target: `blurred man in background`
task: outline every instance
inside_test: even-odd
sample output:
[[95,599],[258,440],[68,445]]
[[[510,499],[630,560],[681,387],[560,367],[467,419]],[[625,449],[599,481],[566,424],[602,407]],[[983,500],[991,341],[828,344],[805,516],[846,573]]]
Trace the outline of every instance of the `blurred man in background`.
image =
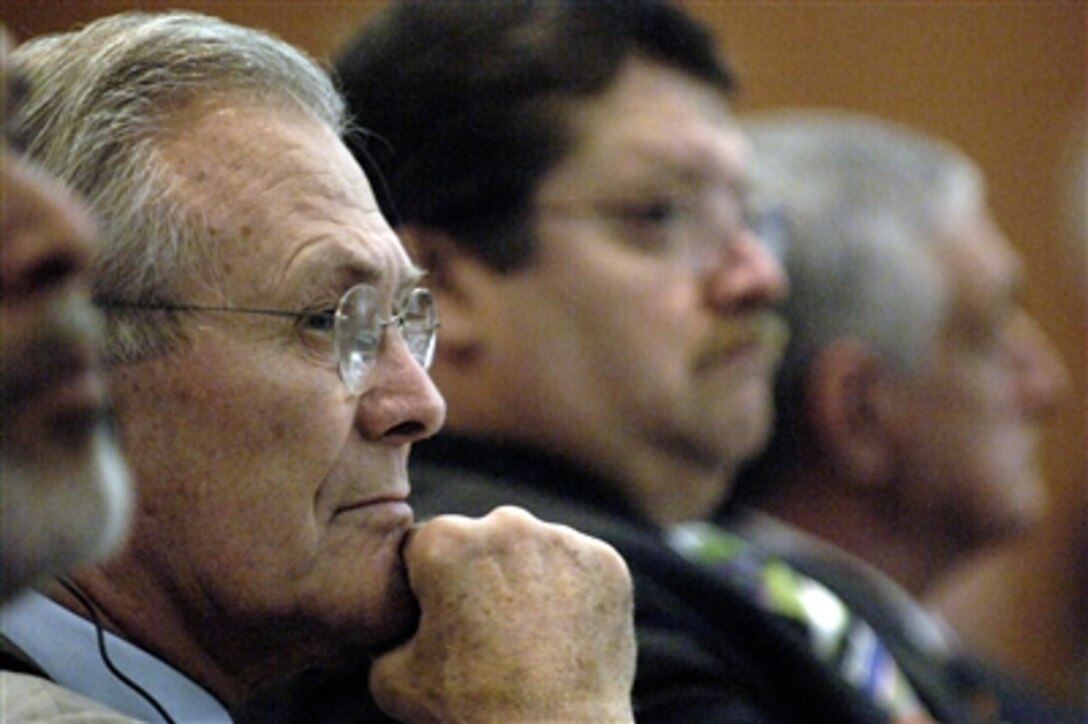
[[745,125],[757,152],[755,186],[783,204],[792,294],[784,308],[792,333],[776,388],[777,424],[769,447],[739,478],[727,525],[764,549],[827,584],[876,629],[923,695],[938,699],[943,688],[961,696],[981,714],[996,707],[994,691],[1007,699],[1003,719],[1040,722],[1043,708],[1026,715],[1017,708],[1029,703],[1013,682],[990,677],[965,660],[949,633],[919,603],[953,566],[990,547],[1016,540],[1039,522],[1047,501],[1037,451],[1041,426],[1062,398],[1067,379],[1053,347],[1021,304],[1024,281],[1019,259],[987,210],[983,177],[955,147],[917,132],[868,117],[829,112],[798,112],[758,117]]

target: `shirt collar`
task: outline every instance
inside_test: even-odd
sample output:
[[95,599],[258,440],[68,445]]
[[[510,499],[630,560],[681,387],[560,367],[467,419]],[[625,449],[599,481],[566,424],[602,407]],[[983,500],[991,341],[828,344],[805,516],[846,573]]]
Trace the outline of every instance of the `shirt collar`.
[[[100,653],[95,625],[37,592],[31,591],[0,609],[0,630],[59,685],[142,721],[161,722],[163,718],[152,705],[106,666]],[[131,643],[108,632],[104,632],[104,644],[110,660],[120,672],[157,701],[175,721],[216,723],[232,721],[226,709],[212,694],[166,663]]]

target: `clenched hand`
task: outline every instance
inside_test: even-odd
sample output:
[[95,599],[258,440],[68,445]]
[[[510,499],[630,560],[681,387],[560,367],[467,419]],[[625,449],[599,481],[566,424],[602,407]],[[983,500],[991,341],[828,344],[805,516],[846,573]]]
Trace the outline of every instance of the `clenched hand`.
[[408,722],[632,721],[630,698],[635,662],[631,583],[625,562],[611,546],[564,526],[543,523],[522,509],[503,506],[481,519],[443,515],[417,527],[406,542],[404,554],[409,580],[421,610],[418,630],[405,644],[377,658],[371,670],[370,683],[375,700],[391,716]]

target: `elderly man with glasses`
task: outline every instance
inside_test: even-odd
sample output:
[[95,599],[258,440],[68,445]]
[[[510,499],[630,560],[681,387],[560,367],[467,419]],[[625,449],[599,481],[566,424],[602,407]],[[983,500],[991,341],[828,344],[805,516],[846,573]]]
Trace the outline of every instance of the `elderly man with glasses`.
[[[94,295],[107,314],[109,362],[117,427],[137,484],[137,511],[129,544],[109,561],[74,575],[70,586],[32,597],[4,615],[3,632],[57,682],[142,721],[228,721],[230,710],[286,675],[356,656],[375,657],[369,676],[375,697],[388,714],[407,721],[628,720],[634,661],[630,582],[623,561],[610,547],[564,527],[541,523],[523,511],[503,508],[480,520],[444,516],[414,527],[407,471],[409,447],[439,430],[445,404],[428,375],[437,324],[432,297],[419,285],[424,272],[412,262],[378,210],[367,179],[342,142],[343,105],[326,75],[311,61],[271,36],[194,14],[158,15],[128,14],[100,20],[77,32],[27,43],[16,56],[31,85],[20,119],[31,155],[84,193],[101,220],[104,244],[94,260]],[[352,687],[366,690],[365,671]]]

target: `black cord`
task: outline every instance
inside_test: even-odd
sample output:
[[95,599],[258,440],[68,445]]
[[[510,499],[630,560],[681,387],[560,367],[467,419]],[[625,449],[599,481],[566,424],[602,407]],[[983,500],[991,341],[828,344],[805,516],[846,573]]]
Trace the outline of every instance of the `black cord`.
[[96,607],[86,594],[79,589],[70,579],[61,578],[60,583],[82,604],[92,621],[95,628],[100,657],[107,668],[113,675],[151,705],[168,724],[176,724],[175,720],[170,716],[162,705],[151,694],[121,671],[110,659],[106,648],[104,630]]

